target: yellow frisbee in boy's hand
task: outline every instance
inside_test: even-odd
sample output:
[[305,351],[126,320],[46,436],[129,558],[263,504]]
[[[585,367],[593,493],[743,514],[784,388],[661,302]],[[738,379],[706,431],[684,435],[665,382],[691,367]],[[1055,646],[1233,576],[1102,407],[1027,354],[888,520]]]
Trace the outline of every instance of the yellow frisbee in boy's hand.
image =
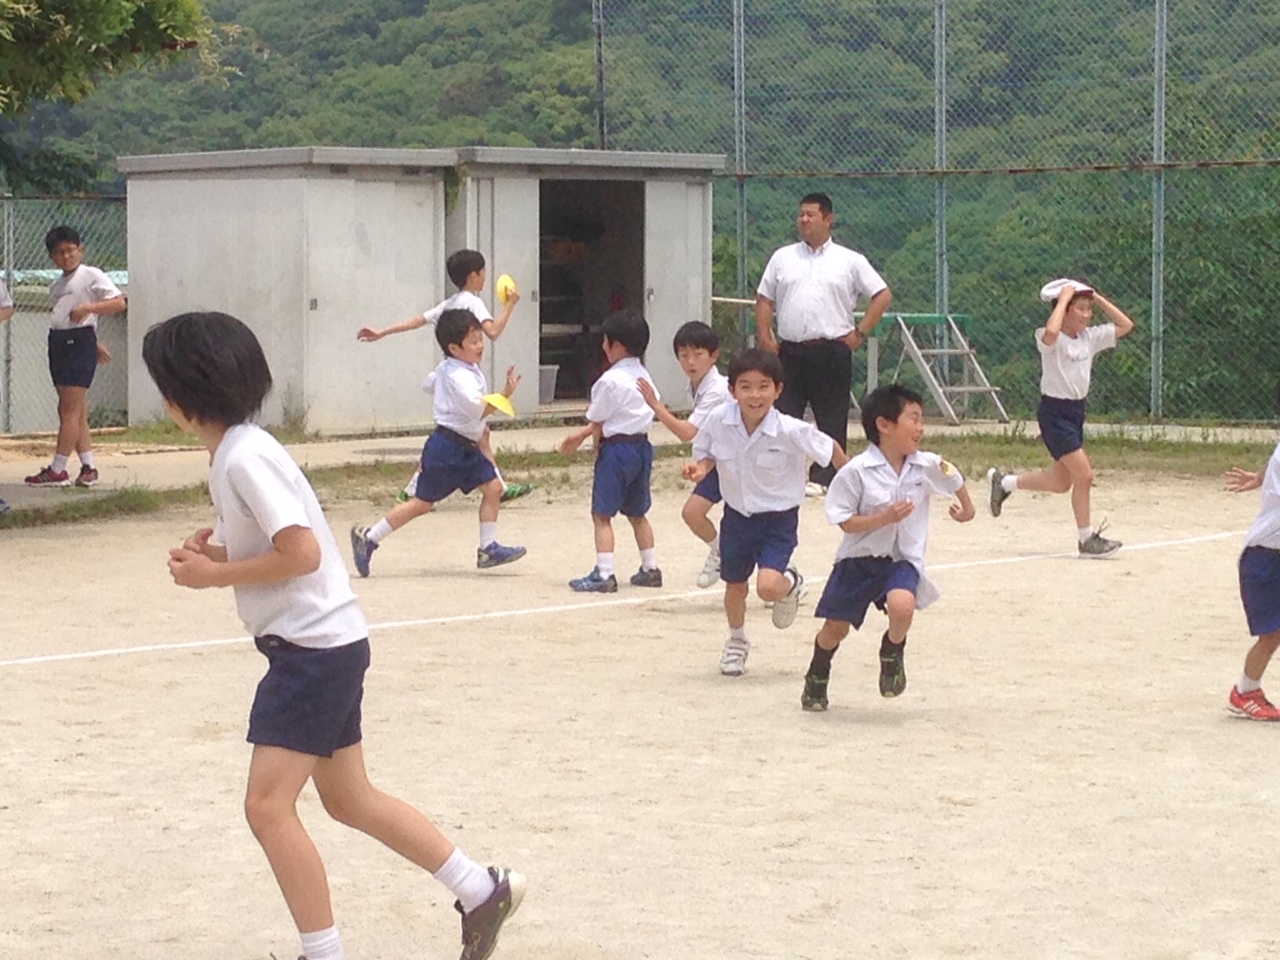
[[504,274],[497,279],[495,290],[497,298],[501,304],[505,305],[507,303],[511,293],[516,291],[516,283],[510,275]]
[[492,393],[481,398],[489,405],[511,417],[514,417],[515,411],[513,406],[508,397],[500,393]]

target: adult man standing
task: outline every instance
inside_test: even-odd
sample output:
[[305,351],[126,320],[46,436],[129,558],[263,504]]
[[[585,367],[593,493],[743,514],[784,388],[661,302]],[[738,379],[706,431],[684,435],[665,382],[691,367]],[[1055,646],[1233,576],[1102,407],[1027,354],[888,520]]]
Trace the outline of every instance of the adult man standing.
[[[785,377],[784,389],[776,405],[781,412],[800,418],[808,405],[812,408],[816,427],[846,449],[852,378],[851,355],[872,333],[892,301],[892,292],[864,255],[834,242],[831,237],[834,219],[831,199],[826,194],[812,193],[801,198],[796,225],[802,241],[777,249],[771,257],[758,287],[755,308],[758,345],[780,355]],[[814,465],[810,468],[810,495],[820,495],[834,477],[834,468]],[[853,316],[860,296],[869,300],[862,321],[856,324]],[[779,323],[776,338],[773,329],[775,312]]]

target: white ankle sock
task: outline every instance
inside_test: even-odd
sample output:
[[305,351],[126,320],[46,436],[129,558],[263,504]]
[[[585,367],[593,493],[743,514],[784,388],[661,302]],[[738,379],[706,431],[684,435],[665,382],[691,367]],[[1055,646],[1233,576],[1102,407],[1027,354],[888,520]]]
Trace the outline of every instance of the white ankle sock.
[[381,542],[387,536],[393,532],[392,528],[385,518],[378,521],[369,531],[367,535],[368,539],[376,544]]
[[465,912],[470,912],[485,903],[496,889],[496,884],[486,868],[475,863],[456,846],[452,854],[433,876],[447,887],[457,898]]
[[497,541],[497,527],[498,525],[496,521],[481,521],[479,525],[480,530],[479,535],[480,543],[480,547],[486,547]]
[[87,451],[78,454],[78,458],[83,468],[95,469],[95,463],[92,451]]
[[1245,694],[1261,689],[1261,685],[1260,680],[1253,680],[1243,673],[1236,687],[1240,693]]
[[1079,542],[1084,543],[1090,539],[1093,535],[1093,530],[1089,527],[1081,527],[1077,530]]
[[610,552],[608,553],[598,553],[596,565],[601,578],[606,579],[614,573],[614,554]]
[[656,548],[640,549],[641,565],[641,569],[647,571],[657,568],[656,555]]
[[736,628],[730,627],[729,634],[731,639],[743,641],[747,639],[744,625]]
[[718,531],[708,545],[710,552],[719,555],[720,549],[720,537]]
[[51,463],[51,470],[56,473],[65,472],[68,464],[68,456],[59,454],[55,454]]
[[1017,475],[1005,475],[1001,480],[1001,487],[1004,492],[1011,493],[1017,489]]
[[303,954],[306,960],[347,960],[340,941],[336,925],[327,929],[310,933],[300,933],[300,937]]

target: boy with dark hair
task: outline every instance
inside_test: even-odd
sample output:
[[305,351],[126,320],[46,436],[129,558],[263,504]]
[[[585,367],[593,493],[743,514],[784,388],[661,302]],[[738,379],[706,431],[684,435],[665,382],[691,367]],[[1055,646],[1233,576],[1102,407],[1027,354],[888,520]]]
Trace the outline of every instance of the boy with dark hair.
[[[447,357],[428,378],[425,386],[433,391],[436,428],[424,444],[413,497],[397,505],[372,527],[354,526],[350,533],[355,566],[361,578],[369,576],[371,556],[388,534],[432,510],[434,505],[456,491],[481,490],[479,547],[477,551],[477,568],[485,569],[513,562],[527,554],[524,547],[506,547],[497,542],[497,518],[504,487],[491,460],[479,447],[487,428],[485,420],[496,411],[484,398],[488,393],[487,382],[479,365],[483,357],[485,340],[479,320],[466,310],[450,310],[442,314],[436,326],[436,338]],[[508,370],[503,395],[510,398],[521,380],[513,366]]]
[[[607,317],[603,324],[603,351],[610,365],[592,387],[586,427],[563,439],[558,448],[565,456],[577,450],[587,438],[593,438],[597,453],[594,471],[591,509],[597,562],[590,574],[570,581],[569,586],[576,592],[612,593],[617,590],[614,562],[615,538],[611,520],[619,511],[630,521],[642,561],[639,570],[629,578],[632,586],[662,587],[662,574],[657,565],[654,532],[646,516],[651,506],[650,482],[654,452],[647,434],[655,416],[637,386],[643,380],[653,389],[652,379],[642,362],[651,334],[646,320],[635,310],[622,310]],[[659,400],[655,387],[652,395]]]
[[[425,325],[437,323],[447,310],[466,310],[477,318],[485,335],[495,342],[505,329],[520,298],[517,290],[511,290],[499,315],[495,320],[479,294],[486,284],[486,260],[478,250],[462,249],[450,255],[446,263],[446,272],[458,291],[430,309],[410,319],[381,329],[362,327],[357,333],[357,339],[362,342],[375,342],[387,336],[420,328]],[[525,495],[534,489],[531,484],[507,484],[504,480],[503,503]],[[487,428],[480,442],[481,451],[497,466]],[[407,500],[416,486],[417,476],[416,472],[398,499]]]
[[[678,361],[689,379],[688,396],[692,408],[687,420],[680,420],[662,404],[648,381],[639,380],[639,389],[658,419],[682,442],[691,442],[699,430],[724,403],[732,400],[727,379],[717,368],[720,340],[714,329],[702,322],[692,321],[678,329],[672,342]],[[696,580],[697,587],[708,588],[719,580],[720,568],[719,535],[709,516],[711,508],[721,500],[718,474],[714,469],[694,487],[682,510],[682,518],[691,531],[709,546],[709,553]]]
[[296,800],[308,780],[313,782],[327,811],[432,873],[454,893],[462,916],[463,960],[489,957],[503,923],[521,905],[525,878],[504,868],[482,867],[464,855],[421,812],[369,784],[362,751],[361,702],[370,653],[367,626],[315,493],[294,461],[270,434],[249,422],[273,384],[270,370],[256,337],[242,322],[219,312],[180,315],[150,329],[143,340],[143,358],[173,421],[202,440],[211,453],[210,491],[218,519],[217,528],[198,530],[170,554],[169,569],[176,584],[190,588],[233,587],[239,612],[269,664],[250,711],[248,740],[253,746],[244,806],[247,820],[268,859],[298,930],[305,960],[346,960],[333,916],[324,864],[297,814]]
[[72,482],[67,470],[69,457],[74,449],[82,465],[74,484],[84,487],[94,486],[99,478],[91,448],[87,394],[99,364],[110,362],[110,352],[97,341],[97,318],[123,311],[126,305],[124,296],[103,271],[83,263],[83,247],[79,233],[70,226],[56,226],[46,234],[45,242],[50,258],[64,272],[50,287],[52,310],[48,340],[48,358],[50,374],[58,396],[59,427],[54,456],[50,465],[24,480],[30,486],[69,486]]
[[800,703],[805,711],[826,711],[831,659],[851,628],[860,628],[872,603],[888,614],[889,624],[881,639],[879,689],[883,697],[896,697],[905,690],[904,645],[916,609],[928,607],[940,594],[923,572],[928,533],[928,501],[931,493],[956,498],[949,511],[951,518],[964,523],[974,518],[974,507],[959,470],[936,454],[918,450],[924,431],[923,398],[905,386],[894,384],[872,390],[862,405],[862,425],[870,446],[837,472],[826,497],[827,519],[844,531],[833,570],[814,613],[825,620],[816,637]]
[[798,541],[799,506],[804,502],[806,457],[818,463],[842,465],[848,460],[842,448],[812,425],[779,412],[774,405],[783,388],[781,363],[776,355],[756,348],[736,353],[729,366],[728,379],[734,402],[722,405],[701,428],[694,440],[694,463],[685,465],[684,477],[699,483],[716,469],[725,505],[720,537],[720,575],[725,584],[725,608],[730,632],[718,667],[725,676],[743,675],[750,645],[744,628],[750,575],[758,566],[757,593],[764,602],[773,602],[772,623],[779,629],[789,627],[795,618],[804,580],[790,562]]

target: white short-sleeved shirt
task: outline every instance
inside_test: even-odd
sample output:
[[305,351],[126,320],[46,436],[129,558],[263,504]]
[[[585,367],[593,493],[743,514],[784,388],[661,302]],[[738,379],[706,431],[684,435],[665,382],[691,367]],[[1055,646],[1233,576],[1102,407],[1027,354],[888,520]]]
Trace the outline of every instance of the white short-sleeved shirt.
[[1044,342],[1045,327],[1036,331],[1035,337],[1042,364],[1041,395],[1062,399],[1081,400],[1087,398],[1091,379],[1092,360],[1097,353],[1115,347],[1117,343],[1116,327],[1112,322],[1086,328],[1074,339],[1061,332],[1053,345],[1046,346]]
[[485,430],[484,410],[487,402],[482,398],[488,393],[487,380],[479,366],[450,357],[439,364],[423,383],[423,388],[433,394],[433,414],[436,425],[450,429],[478,442]]
[[0,281],[0,309],[6,309],[14,306],[14,301],[9,291],[4,283]]
[[624,357],[605,371],[592,387],[590,404],[585,416],[589,422],[602,424],[603,437],[645,434],[650,428],[654,419],[654,413],[638,390],[637,381],[643,378],[653,385],[652,377],[637,357]]
[[753,433],[747,434],[739,405],[735,402],[720,406],[721,414],[710,418],[694,439],[693,452],[696,460],[711,458],[715,462],[725,503],[745,516],[768,512],[785,511],[799,506],[805,499],[807,457],[824,466],[831,462],[835,446],[834,441],[807,422],[781,413],[772,407]]
[[780,248],[771,255],[756,292],[775,304],[779,340],[798,342],[817,339],[837,339],[849,335],[855,328],[854,314],[859,296],[871,298],[888,287],[864,255],[829,240],[815,251],[804,241]]
[[65,273],[51,284],[50,293],[52,304],[51,329],[73,329],[77,327],[96,327],[99,319],[96,314],[90,314],[79,324],[73,323],[70,318],[71,311],[75,306],[121,297],[121,292],[103,271],[95,267],[82,264],[70,273]]
[[911,563],[920,574],[916,603],[922,609],[938,598],[939,592],[925,575],[925,557],[929,528],[929,494],[951,497],[964,485],[964,479],[959,470],[936,454],[922,451],[906,457],[901,473],[894,471],[878,446],[872,444],[838,471],[828,490],[825,503],[828,522],[836,526],[856,516],[872,515],[903,499],[914,503],[913,513],[897,523],[859,534],[845,533],[837,550],[836,561],[854,557],[886,557]]
[[708,371],[696,388],[690,383],[687,393],[692,408],[687,421],[700,429],[706,422],[709,417],[725,403],[733,401],[727,377],[713,366]]
[[1245,536],[1245,547],[1257,546],[1280,550],[1280,445],[1278,445],[1267,465],[1261,490],[1262,494],[1262,502],[1259,514]]
[[368,630],[335,539],[310,484],[284,448],[271,435],[254,424],[239,424],[228,429],[214,455],[210,473],[210,491],[218,519],[215,538],[225,545],[229,561],[239,561],[255,557],[273,549],[272,538],[283,529],[294,526],[311,528],[321,548],[321,565],[315,572],[286,581],[233,587],[238,611],[248,630],[256,637],[275,635],[302,647],[331,648],[366,639]]
[[443,313],[448,310],[459,309],[466,310],[473,314],[482,323],[492,319],[492,315],[482,299],[473,292],[461,290],[442,301],[434,307],[424,312],[423,316],[429,324],[435,324]]

